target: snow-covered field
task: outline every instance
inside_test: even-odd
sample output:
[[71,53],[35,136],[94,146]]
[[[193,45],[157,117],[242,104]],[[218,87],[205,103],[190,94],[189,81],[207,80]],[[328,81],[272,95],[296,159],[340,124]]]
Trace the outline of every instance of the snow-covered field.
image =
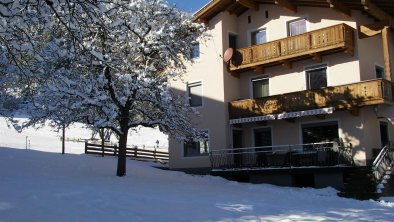
[[[0,116],[0,146],[5,147],[27,148],[29,149],[53,152],[61,152],[61,132],[56,132],[49,127],[44,127],[37,130],[33,128],[29,128],[19,133],[12,128],[8,128],[5,118]],[[128,139],[128,145],[133,146],[135,145],[140,147],[144,146],[149,147],[157,146],[156,141],[159,141],[159,148],[167,150],[168,148],[168,136],[156,129],[146,128],[142,128],[138,131],[130,131]],[[84,142],[74,142],[80,139],[80,141],[91,138],[92,134],[91,130],[85,129],[82,124],[74,124],[66,129],[66,153],[83,153]],[[112,141],[116,143],[116,138],[112,136]],[[25,121],[21,117],[20,121]]]
[[[394,202],[360,201],[336,197],[336,191],[330,188],[320,190],[308,188],[286,188],[263,184],[259,185],[237,183],[210,176],[193,176],[178,172],[161,170],[154,167],[160,164],[127,160],[127,176],[120,178],[115,176],[116,166],[116,158],[108,157],[86,156],[79,148],[72,149],[73,153],[62,155],[49,147],[58,147],[59,140],[50,140],[47,133],[28,134],[35,139],[34,150],[12,145],[16,142],[4,135],[10,135],[9,129],[0,127],[0,222],[38,221],[42,222],[51,221],[207,221],[394,221]],[[41,143],[47,147],[40,148]]]

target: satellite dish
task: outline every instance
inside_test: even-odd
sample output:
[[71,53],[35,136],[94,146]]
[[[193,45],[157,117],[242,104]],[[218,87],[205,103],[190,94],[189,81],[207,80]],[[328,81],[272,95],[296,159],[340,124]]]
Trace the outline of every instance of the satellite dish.
[[223,58],[224,62],[227,63],[232,59],[234,50],[232,49],[234,48],[228,48],[225,52]]

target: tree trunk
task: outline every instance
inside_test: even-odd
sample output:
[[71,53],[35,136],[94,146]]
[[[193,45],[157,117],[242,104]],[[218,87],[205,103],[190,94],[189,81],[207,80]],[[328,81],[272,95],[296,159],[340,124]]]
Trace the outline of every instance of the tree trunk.
[[103,128],[99,130],[99,132],[101,140],[102,155],[102,157],[104,157],[104,148],[105,144],[104,135],[104,128]]
[[123,135],[122,133],[119,137],[118,158],[117,173],[117,176],[121,177],[126,175],[126,149],[127,141],[128,129],[126,130],[124,130]]
[[63,125],[62,128],[62,154],[65,154],[65,125]]

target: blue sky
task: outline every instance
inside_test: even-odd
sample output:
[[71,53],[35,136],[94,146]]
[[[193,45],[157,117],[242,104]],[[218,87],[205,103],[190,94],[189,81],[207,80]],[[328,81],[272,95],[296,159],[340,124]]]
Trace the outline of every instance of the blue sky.
[[193,13],[195,12],[207,3],[210,1],[208,0],[167,0],[170,4],[174,4],[179,8],[187,12]]

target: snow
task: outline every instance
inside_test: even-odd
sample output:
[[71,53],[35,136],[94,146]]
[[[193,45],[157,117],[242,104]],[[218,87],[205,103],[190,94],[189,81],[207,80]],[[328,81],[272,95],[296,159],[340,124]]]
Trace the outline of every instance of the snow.
[[[26,148],[49,152],[61,152],[61,132],[54,132],[51,128],[47,126],[39,129],[29,128],[19,133],[12,128],[8,128],[4,117],[0,117],[0,147]],[[159,149],[168,150],[168,136],[162,133],[157,129],[155,129],[142,127],[136,130],[138,131],[132,130],[129,132],[128,143],[129,146],[148,147],[152,147],[157,146],[156,141],[159,140]],[[91,138],[91,131],[84,128],[82,124],[74,124],[66,129],[66,143],[65,145],[66,153],[80,154],[84,152],[84,140]],[[112,137],[111,141],[116,143],[116,138]],[[21,117],[19,120],[24,121]],[[78,140],[81,142],[76,142]]]
[[[388,198],[384,201],[361,201],[337,197],[334,189],[291,188],[262,184],[253,184],[233,182],[218,177],[206,176],[193,176],[179,172],[157,169],[161,164],[156,163],[127,160],[127,177],[115,177],[117,159],[113,157],[101,157],[82,154],[84,149],[76,147],[70,150],[70,154],[60,155],[58,149],[49,149],[59,147],[60,140],[51,138],[52,132],[45,128],[38,131],[29,131],[24,134],[31,137],[31,149],[24,149],[24,136],[19,144],[13,130],[5,127],[2,120],[0,130],[0,221],[83,221],[231,221],[392,221],[394,217],[394,198]],[[84,129],[74,126],[72,136],[88,136]]]

